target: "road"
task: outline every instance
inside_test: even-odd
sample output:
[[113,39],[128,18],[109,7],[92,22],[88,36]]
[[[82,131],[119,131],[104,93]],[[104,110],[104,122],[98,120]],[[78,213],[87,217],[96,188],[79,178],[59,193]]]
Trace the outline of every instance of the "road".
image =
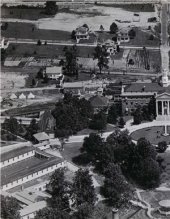
[[[27,44],[37,44],[37,40],[35,39],[22,39],[8,38],[9,42],[10,43]],[[47,41],[48,44],[53,45],[67,46],[71,46],[75,45],[75,43],[63,42],[56,41],[52,40],[41,40],[43,44],[43,42]],[[129,49],[143,49],[143,46],[127,45],[120,45],[120,48]],[[85,44],[76,44],[76,46],[81,47],[81,46],[86,47],[96,47],[97,44],[87,44],[83,43]],[[160,50],[160,47],[154,47],[148,46],[145,48],[152,50]]]

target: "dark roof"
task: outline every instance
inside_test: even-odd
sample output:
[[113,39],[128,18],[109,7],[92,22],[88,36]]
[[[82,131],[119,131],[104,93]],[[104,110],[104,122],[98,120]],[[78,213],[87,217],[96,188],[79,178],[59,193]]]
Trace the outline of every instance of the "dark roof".
[[107,98],[103,96],[96,95],[96,96],[91,97],[89,100],[91,104],[94,108],[99,107],[103,107],[108,106],[109,101],[108,98]]
[[23,146],[25,147],[18,148],[8,152],[2,154],[1,157],[1,162],[5,161],[6,160],[10,160],[8,159],[13,158],[23,154],[34,150],[34,147],[30,146]]
[[163,88],[160,84],[156,83],[132,83],[132,84],[125,87],[125,92],[142,92],[143,88],[145,87],[144,91],[147,92],[165,92],[165,88]]
[[63,161],[63,159],[58,157],[54,157],[43,159],[39,159],[35,157],[31,157],[33,158],[26,159],[17,163],[1,169],[1,174],[2,178],[1,184],[4,185],[8,183],[10,183],[17,180],[34,173],[42,170],[51,166],[59,163]]

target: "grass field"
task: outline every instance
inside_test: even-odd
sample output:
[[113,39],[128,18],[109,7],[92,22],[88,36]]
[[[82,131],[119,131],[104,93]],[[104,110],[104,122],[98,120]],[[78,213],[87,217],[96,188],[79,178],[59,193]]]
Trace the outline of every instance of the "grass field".
[[67,41],[71,41],[72,43],[71,37],[71,33],[67,31],[57,30],[50,30],[38,29],[35,25],[30,23],[14,22],[8,22],[8,26],[7,30],[2,30],[1,33],[3,37],[12,38],[31,39],[52,40]]
[[[132,139],[137,140],[144,137],[145,138],[153,144],[157,145],[158,143],[162,141],[166,141],[168,145],[169,143],[170,145],[170,136],[163,136],[164,132],[164,127],[159,126],[155,127],[157,126],[153,127],[152,127],[141,129],[136,131],[131,134]],[[168,133],[170,133],[170,127],[168,127]]]
[[[63,50],[64,46],[60,45],[50,45],[50,44],[38,46],[35,44],[17,44],[11,43],[7,49],[6,51],[8,56],[23,56],[27,57],[29,56],[38,57],[42,57],[47,58],[45,57],[52,58],[56,58],[59,56],[63,56],[64,54]],[[94,51],[94,47],[88,47],[82,46],[77,48],[78,52],[78,56],[85,57],[93,57]],[[68,48],[71,46],[67,46]]]

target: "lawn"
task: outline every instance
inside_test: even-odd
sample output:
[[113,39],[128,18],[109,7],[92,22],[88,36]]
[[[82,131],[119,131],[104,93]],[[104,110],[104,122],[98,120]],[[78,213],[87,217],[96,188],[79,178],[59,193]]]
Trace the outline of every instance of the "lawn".
[[[162,141],[166,141],[168,145],[169,143],[170,145],[170,135],[165,137],[165,136],[161,135],[164,134],[164,127],[159,126],[155,127],[157,126],[153,127],[150,127],[142,129],[136,131],[131,134],[132,139],[136,140],[136,141],[140,138],[145,138],[153,144],[156,145],[160,142]],[[170,127],[168,127],[168,133],[170,133]]]
[[1,14],[2,18],[7,18],[20,19],[33,20],[37,20],[41,18],[46,18],[51,16],[45,14],[45,9],[40,7],[35,8],[35,7],[24,8],[14,7],[1,7]]
[[[22,56],[26,57],[30,56],[37,57],[42,57],[47,58],[45,57],[52,58],[56,58],[60,56],[64,56],[64,54],[63,50],[64,46],[60,45],[51,45],[47,43],[47,45],[43,45],[39,46],[35,44],[17,44],[11,43],[7,49],[6,52],[7,52],[7,56]],[[78,52],[78,56],[85,57],[93,57],[94,51],[94,47],[90,47],[82,46],[81,47],[77,47]],[[72,46],[67,46],[68,48]]]
[[1,33],[3,37],[9,38],[13,38],[30,39],[35,39],[48,40],[71,41],[72,43],[71,36],[71,32],[59,30],[50,30],[38,29],[35,25],[30,23],[14,22],[8,22],[8,26],[7,30],[2,30]]
[[82,143],[80,142],[78,143],[66,143],[64,146],[64,151],[62,153],[63,157],[67,160],[72,162],[72,159],[75,157],[80,155],[80,148],[82,147]]

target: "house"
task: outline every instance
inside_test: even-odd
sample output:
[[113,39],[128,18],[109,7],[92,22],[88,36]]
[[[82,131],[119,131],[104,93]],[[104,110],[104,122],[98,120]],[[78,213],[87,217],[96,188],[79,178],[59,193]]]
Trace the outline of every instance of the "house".
[[89,29],[87,27],[81,26],[77,28],[76,31],[76,35],[75,33],[77,43],[79,43],[79,42],[81,39],[86,40],[88,40],[90,36],[89,35]]
[[9,45],[9,41],[7,40],[3,37],[2,36],[0,43],[0,49],[7,49]]
[[117,35],[117,40],[118,44],[122,43],[123,42],[129,42],[130,40],[129,33],[129,29],[127,28],[123,28],[120,30],[119,31]]
[[54,66],[50,67],[46,67],[45,72],[43,73],[47,74],[48,78],[56,80],[58,80],[62,78],[63,78],[62,67],[60,66]]
[[115,43],[115,41],[108,39],[109,40],[105,41],[106,42],[102,45],[105,46],[106,50],[109,55],[109,56],[114,55],[117,51],[117,43]]
[[40,143],[41,143],[45,141],[49,142],[50,137],[44,132],[41,132],[33,135],[36,140]]

